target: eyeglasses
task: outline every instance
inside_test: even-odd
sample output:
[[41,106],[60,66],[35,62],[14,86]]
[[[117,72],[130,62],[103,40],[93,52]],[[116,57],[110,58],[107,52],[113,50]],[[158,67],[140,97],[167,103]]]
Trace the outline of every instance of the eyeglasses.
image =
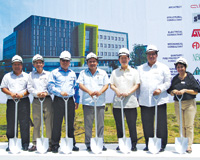
[[61,59],[62,62],[69,62],[71,60],[67,60]]
[[34,62],[34,64],[43,64],[43,62]]
[[154,56],[158,54],[155,53],[147,53],[147,56]]

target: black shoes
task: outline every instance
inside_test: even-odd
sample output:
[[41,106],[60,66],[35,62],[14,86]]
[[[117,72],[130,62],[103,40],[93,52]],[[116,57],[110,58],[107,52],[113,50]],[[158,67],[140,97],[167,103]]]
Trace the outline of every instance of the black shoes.
[[79,148],[75,146],[74,145],[72,151],[79,151]]
[[120,150],[119,146],[115,149],[118,151]]
[[54,146],[53,145],[51,149],[52,153],[58,153],[59,145],[55,145]]
[[145,151],[149,151],[148,147],[146,147],[142,150]]
[[165,150],[165,148],[161,148],[159,152],[164,152]]
[[36,146],[34,144],[32,147],[27,150],[30,152],[32,152],[37,150]]
[[9,147],[7,147],[6,150],[8,153],[10,151]]
[[107,151],[107,148],[104,146],[103,145],[102,151]]
[[92,151],[90,146],[88,146],[86,150],[89,152],[91,152]]
[[131,151],[137,151],[137,147],[135,146],[134,145],[131,149]]
[[28,145],[24,145],[23,147],[22,145],[22,150],[24,151],[28,151]]

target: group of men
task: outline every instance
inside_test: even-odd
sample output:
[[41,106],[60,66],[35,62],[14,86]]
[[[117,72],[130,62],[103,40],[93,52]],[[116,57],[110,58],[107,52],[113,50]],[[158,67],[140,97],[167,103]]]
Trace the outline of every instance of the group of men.
[[[125,48],[120,48],[118,55],[121,66],[113,71],[109,80],[107,73],[98,67],[98,58],[95,53],[90,52],[86,57],[88,68],[82,71],[77,79],[75,72],[70,69],[71,54],[67,51],[63,51],[60,55],[60,67],[50,72],[44,70],[44,60],[42,56],[37,54],[33,58],[32,62],[36,70],[28,74],[22,71],[23,65],[23,61],[21,57],[16,54],[12,59],[12,67],[13,71],[8,73],[3,77],[1,85],[2,90],[7,96],[7,109],[6,113],[7,125],[7,136],[8,140],[14,137],[14,120],[15,104],[14,99],[20,99],[18,106],[18,120],[20,124],[20,129],[22,141],[22,149],[25,151],[35,151],[37,148],[36,143],[36,139],[40,137],[41,115],[40,107],[41,107],[40,99],[45,98],[44,103],[43,114],[46,127],[46,137],[49,138],[49,147],[48,151],[52,151],[53,153],[57,153],[59,148],[59,143],[61,136],[61,130],[63,118],[65,115],[65,104],[64,97],[68,97],[68,137],[73,138],[73,151],[80,151],[76,144],[74,133],[74,125],[75,111],[78,107],[80,97],[79,94],[79,88],[83,91],[82,100],[84,117],[85,137],[85,143],[87,151],[91,151],[90,140],[92,137],[92,130],[94,118],[94,96],[97,97],[96,107],[97,107],[97,136],[103,138],[104,128],[105,93],[109,86],[115,93],[113,105],[113,113],[116,125],[118,139],[123,137],[120,103],[120,98],[124,97],[124,111],[128,125],[132,146],[131,151],[137,151],[137,132],[136,128],[137,112],[137,107],[141,106],[141,114],[144,133],[146,146],[143,151],[148,151],[148,139],[154,135],[154,124],[155,102],[152,97],[159,94],[158,111],[158,123],[157,136],[162,139],[162,145],[160,151],[164,151],[167,143],[167,124],[166,103],[168,102],[166,90],[169,88],[171,79],[170,71],[167,66],[157,61],[158,53],[158,49],[153,45],[149,45],[146,52],[147,56],[147,63],[139,66],[137,70],[129,66],[130,56],[129,51]],[[30,129],[30,101],[28,97],[29,93],[33,95],[32,112],[34,126],[33,135],[33,146],[29,149]],[[106,151],[108,149],[103,145],[102,151]],[[115,149],[120,151],[120,146]],[[53,101],[50,95],[54,95]],[[141,93],[136,94],[136,90]],[[7,151],[10,150],[8,145]]]

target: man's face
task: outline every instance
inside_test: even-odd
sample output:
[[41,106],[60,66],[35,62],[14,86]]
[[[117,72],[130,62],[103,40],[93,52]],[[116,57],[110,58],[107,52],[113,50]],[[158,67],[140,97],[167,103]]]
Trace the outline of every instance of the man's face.
[[97,59],[93,58],[90,58],[87,62],[88,68],[91,70],[95,70],[97,67],[98,63]]
[[158,56],[156,52],[157,51],[151,51],[147,53],[147,59],[150,66],[151,64],[151,66],[156,63],[157,59],[157,55]]
[[13,63],[12,64],[12,68],[14,73],[16,74],[20,74],[22,71],[23,66],[21,62],[15,62]]
[[130,59],[127,55],[123,55],[119,57],[119,61],[122,67],[125,66],[127,66],[130,60]]
[[63,68],[65,70],[67,70],[70,65],[70,60],[68,60],[60,59],[60,64],[62,69]]
[[44,64],[44,62],[40,60],[38,60],[34,62],[33,65],[36,69],[38,71],[39,71],[43,70]]

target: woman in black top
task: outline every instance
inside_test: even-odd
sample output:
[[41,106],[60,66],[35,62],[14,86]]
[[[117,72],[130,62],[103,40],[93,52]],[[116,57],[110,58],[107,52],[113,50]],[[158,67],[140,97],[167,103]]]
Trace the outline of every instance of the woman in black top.
[[178,74],[177,75],[173,77],[170,88],[168,89],[168,93],[170,93],[173,97],[174,95],[175,112],[179,123],[179,105],[178,100],[175,95],[179,95],[177,96],[183,95],[182,102],[181,100],[182,108],[182,112],[183,132],[183,136],[188,138],[188,147],[186,151],[187,153],[191,153],[192,152],[192,148],[191,147],[193,142],[194,130],[193,132],[194,126],[194,120],[196,112],[196,102],[195,100],[196,96],[200,90],[200,87],[198,83],[194,77],[191,73],[186,71],[187,66],[187,62],[184,58],[180,57],[175,63],[175,67],[178,72]]

